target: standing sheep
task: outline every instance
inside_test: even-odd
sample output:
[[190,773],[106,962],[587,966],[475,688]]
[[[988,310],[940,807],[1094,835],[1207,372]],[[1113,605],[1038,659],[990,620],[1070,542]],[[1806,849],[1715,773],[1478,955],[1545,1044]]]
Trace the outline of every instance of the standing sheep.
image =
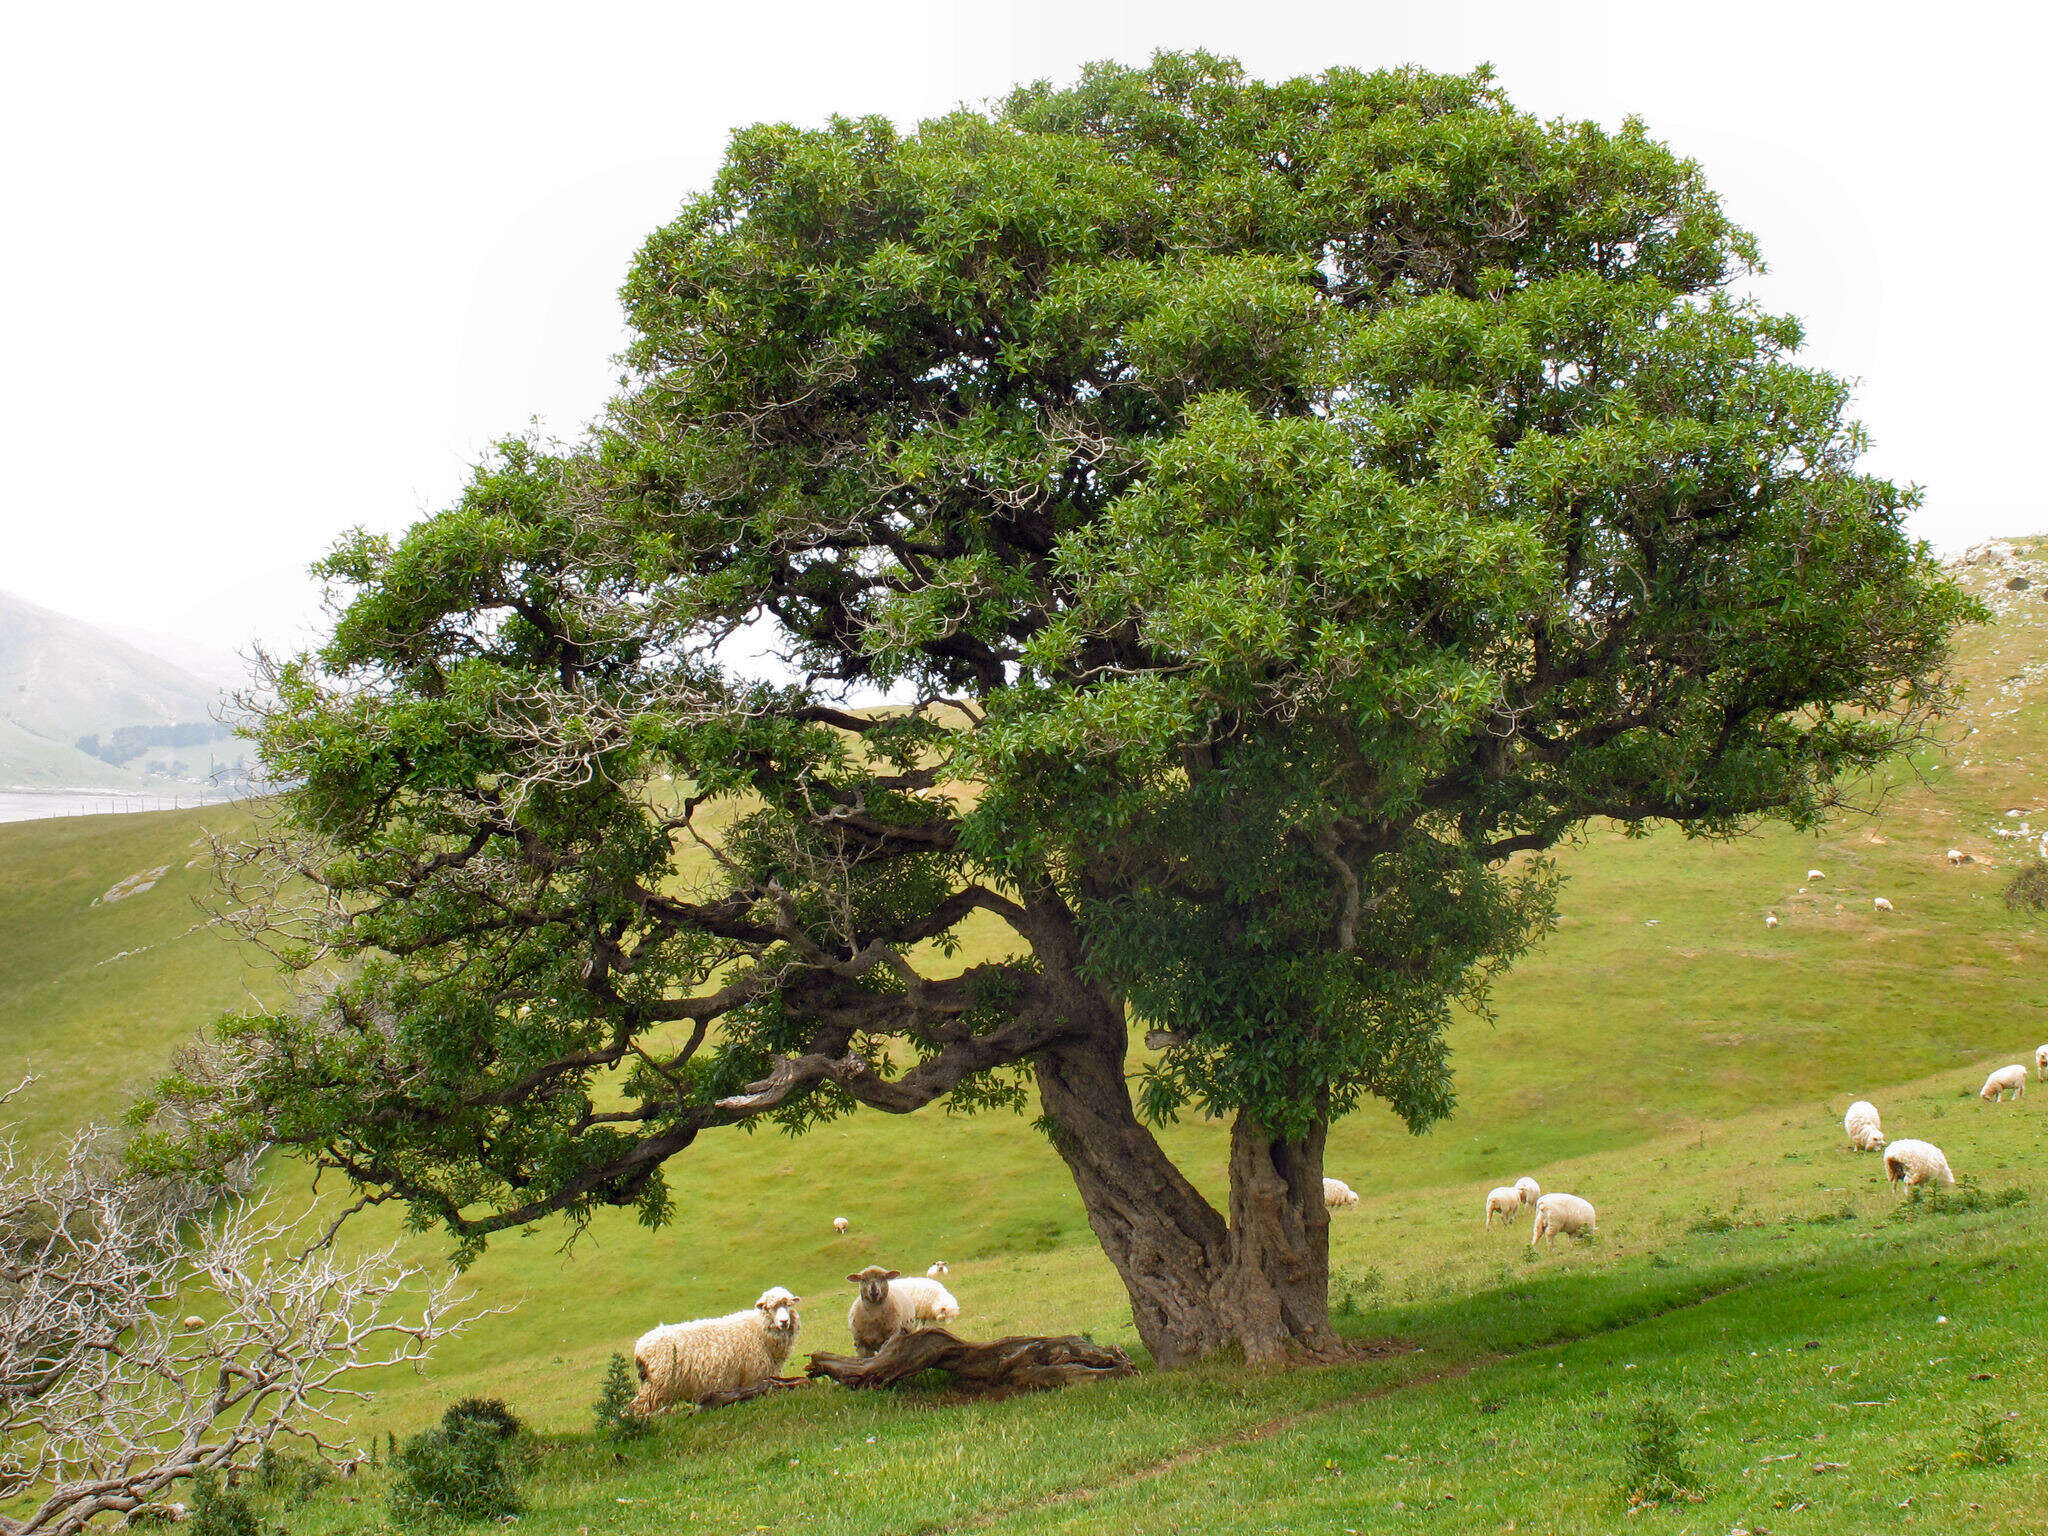
[[848,1231],[851,1222],[846,1218],[841,1216],[833,1218],[832,1225],[836,1233],[843,1234]]
[[1995,1070],[1989,1075],[1980,1091],[1980,1097],[1995,1102],[2003,1102],[2005,1092],[2010,1091],[2016,1101],[2023,1093],[2027,1075],[2024,1065],[2014,1064]]
[[1514,1187],[1523,1193],[1524,1201],[1531,1204],[1543,1193],[1536,1180],[1531,1177],[1524,1176],[1516,1179]]
[[1884,1144],[1878,1111],[1871,1102],[1859,1100],[1850,1105],[1844,1117],[1844,1130],[1851,1146],[1858,1151],[1880,1150]]
[[1323,1180],[1323,1191],[1326,1208],[1331,1209],[1347,1208],[1358,1204],[1359,1197],[1348,1185],[1337,1179],[1326,1177]]
[[1484,1223],[1489,1229],[1495,1214],[1501,1215],[1504,1223],[1517,1214],[1526,1201],[1522,1191],[1514,1186],[1504,1186],[1491,1189],[1486,1196]]
[[848,1325],[859,1356],[873,1356],[895,1333],[915,1330],[921,1321],[950,1322],[959,1316],[959,1303],[938,1280],[928,1277],[903,1278],[898,1271],[871,1265],[847,1277],[861,1288],[848,1313]]
[[944,1261],[937,1261],[928,1268],[927,1277],[935,1279],[941,1278],[949,1274],[949,1265]]
[[778,1285],[765,1292],[751,1308],[718,1317],[658,1326],[641,1335],[634,1347],[635,1366],[641,1385],[631,1405],[634,1413],[644,1415],[686,1402],[695,1403],[711,1392],[740,1390],[777,1376],[790,1353],[800,1327],[799,1298]]
[[1954,1186],[1956,1180],[1941,1149],[1927,1142],[1915,1139],[1900,1139],[1889,1144],[1884,1151],[1884,1168],[1888,1183],[1900,1184],[1902,1192],[1924,1183],[1934,1182]]
[[2043,1044],[2037,1048],[2034,1054],[2037,1080],[2048,1075],[2048,1044]]
[[1591,1203],[1575,1195],[1560,1193],[1548,1193],[1537,1198],[1531,1241],[1532,1249],[1539,1239],[1548,1239],[1552,1246],[1557,1234],[1584,1236],[1596,1231],[1596,1211]]

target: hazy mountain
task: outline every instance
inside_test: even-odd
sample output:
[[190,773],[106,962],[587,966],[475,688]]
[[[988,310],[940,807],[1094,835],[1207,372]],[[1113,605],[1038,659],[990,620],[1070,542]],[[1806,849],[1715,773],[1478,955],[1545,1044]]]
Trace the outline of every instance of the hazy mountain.
[[[182,750],[204,770],[206,750],[187,750],[220,709],[220,690],[176,665],[92,625],[0,591],[0,785],[48,787],[130,787],[147,781],[149,764],[158,763],[158,778],[170,772],[168,752]],[[110,744],[116,731],[127,731],[128,746],[100,749],[119,761],[104,761],[77,746],[81,738],[93,737]],[[168,746],[171,727],[183,727],[180,749]]]

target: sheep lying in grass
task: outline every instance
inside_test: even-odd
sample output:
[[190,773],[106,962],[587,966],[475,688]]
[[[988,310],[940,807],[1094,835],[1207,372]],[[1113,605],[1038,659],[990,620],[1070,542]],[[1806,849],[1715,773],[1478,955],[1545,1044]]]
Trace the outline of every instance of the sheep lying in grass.
[[1548,1239],[1553,1247],[1556,1234],[1586,1236],[1596,1231],[1596,1211],[1591,1203],[1575,1195],[1560,1193],[1548,1193],[1537,1198],[1531,1241],[1531,1248],[1541,1239]]
[[1895,910],[1892,902],[1887,898],[1880,896],[1873,898],[1874,909],[1878,911],[1891,912]]
[[1902,1192],[1922,1184],[1933,1182],[1954,1186],[1956,1180],[1941,1149],[1927,1142],[1915,1139],[1901,1139],[1891,1142],[1884,1150],[1884,1166],[1887,1182],[1901,1185]]
[[779,1285],[765,1292],[751,1308],[718,1317],[658,1326],[636,1340],[633,1359],[641,1384],[631,1406],[634,1413],[647,1414],[683,1403],[695,1403],[712,1392],[740,1390],[779,1375],[800,1328],[799,1298]]
[[2035,1057],[2036,1079],[2048,1076],[2048,1044],[2044,1044],[2036,1048]]
[[901,1277],[900,1272],[872,1265],[847,1277],[861,1288],[849,1310],[848,1325],[859,1356],[873,1356],[895,1333],[915,1330],[922,1321],[951,1322],[959,1316],[959,1303],[938,1280],[928,1277]]
[[935,1279],[941,1278],[949,1274],[949,1265],[944,1261],[937,1261],[928,1268],[927,1277]]
[[1878,1111],[1871,1102],[1859,1100],[1850,1105],[1844,1117],[1844,1130],[1851,1146],[1858,1151],[1880,1150],[1884,1144]]
[[2015,1100],[2023,1094],[2027,1074],[2024,1065],[2014,1064],[1995,1070],[1989,1075],[1980,1091],[1980,1097],[1995,1102],[2003,1102],[2005,1093],[2010,1090]]
[[1333,1210],[1355,1206],[1360,1198],[1345,1182],[1327,1176],[1323,1180],[1323,1192],[1326,1207]]

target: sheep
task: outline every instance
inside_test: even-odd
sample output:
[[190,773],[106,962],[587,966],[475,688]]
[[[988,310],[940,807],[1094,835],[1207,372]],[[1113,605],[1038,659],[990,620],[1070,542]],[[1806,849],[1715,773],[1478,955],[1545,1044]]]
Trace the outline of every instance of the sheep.
[[947,1261],[937,1261],[928,1268],[926,1277],[936,1279],[941,1278],[951,1273]]
[[778,1285],[763,1293],[752,1307],[717,1317],[657,1326],[640,1336],[634,1347],[635,1366],[641,1385],[630,1407],[635,1414],[647,1414],[685,1402],[697,1402],[712,1392],[741,1390],[778,1376],[790,1353],[800,1327],[800,1298]]
[[1874,1105],[1867,1101],[1859,1100],[1850,1105],[1844,1117],[1844,1130],[1852,1148],[1861,1151],[1880,1150],[1884,1144],[1879,1114]]
[[1490,1228],[1494,1215],[1499,1214],[1505,1222],[1517,1214],[1526,1201],[1522,1190],[1514,1186],[1505,1186],[1492,1189],[1486,1197],[1484,1224]]
[[1823,871],[1816,869],[1808,869],[1806,877],[1809,883],[1821,880],[1825,878]]
[[1873,898],[1874,910],[1885,912],[1891,912],[1895,910],[1892,902],[1887,898],[1881,896]]
[[1323,1194],[1326,1207],[1330,1209],[1348,1208],[1357,1205],[1359,1196],[1344,1182],[1333,1178],[1325,1177],[1323,1181]]
[[1950,866],[1955,867],[1960,866],[1967,857],[1962,850],[1951,848],[1947,851],[1946,858]]
[[1888,1183],[1901,1184],[1901,1192],[1924,1183],[1937,1182],[1952,1186],[1957,1182],[1942,1151],[1932,1144],[1916,1139],[1900,1139],[1889,1144],[1884,1150],[1884,1169]]
[[1556,1234],[1585,1236],[1596,1230],[1596,1211],[1591,1203],[1575,1195],[1553,1192],[1537,1198],[1530,1247],[1534,1247],[1539,1239],[1546,1237],[1553,1246]]
[[959,1315],[959,1303],[943,1285],[931,1277],[901,1278],[900,1272],[872,1265],[846,1277],[861,1288],[848,1313],[848,1325],[859,1356],[871,1356],[898,1332],[914,1331],[922,1321],[950,1322]]
[[832,1225],[836,1233],[844,1234],[851,1227],[848,1218],[841,1216],[833,1218]]
[[2048,1044],[2044,1044],[2036,1048],[2034,1055],[2037,1081],[2048,1074]]
[[1995,1070],[1989,1075],[1980,1091],[1980,1097],[1995,1102],[2003,1102],[2005,1092],[2010,1091],[2016,1101],[2023,1093],[2027,1075],[2024,1065],[2014,1064]]
[[1768,928],[1774,928],[1779,925],[1779,920],[1774,914],[1765,916],[1765,926]]
[[1525,1202],[1532,1203],[1541,1195],[1542,1191],[1536,1180],[1531,1177],[1524,1176],[1517,1179],[1514,1187],[1523,1193]]

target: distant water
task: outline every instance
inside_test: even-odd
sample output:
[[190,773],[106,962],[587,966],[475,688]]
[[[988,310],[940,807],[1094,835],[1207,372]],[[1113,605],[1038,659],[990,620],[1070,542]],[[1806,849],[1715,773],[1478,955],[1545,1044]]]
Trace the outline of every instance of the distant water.
[[175,793],[64,790],[44,791],[0,791],[0,823],[64,816],[97,815],[176,809],[221,802],[221,797],[195,790],[181,794]]

